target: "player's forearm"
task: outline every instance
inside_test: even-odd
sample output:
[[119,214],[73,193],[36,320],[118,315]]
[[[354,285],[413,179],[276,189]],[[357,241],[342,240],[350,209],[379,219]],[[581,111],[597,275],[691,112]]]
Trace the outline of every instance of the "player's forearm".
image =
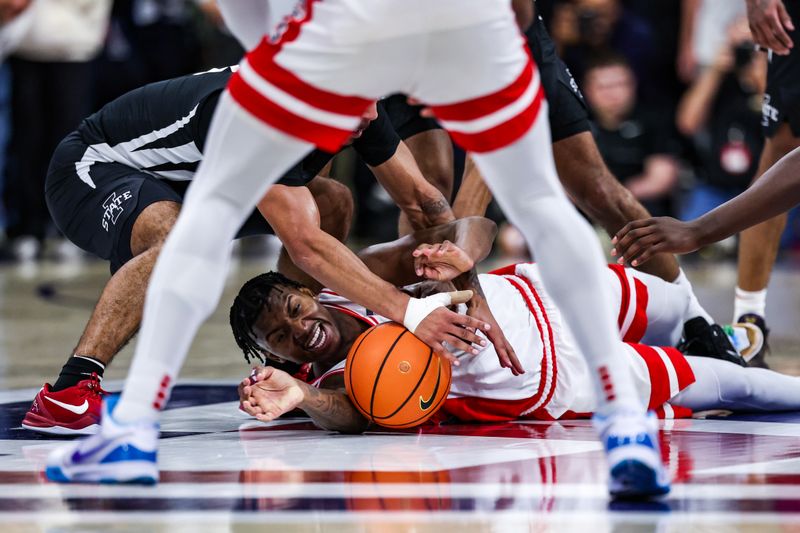
[[371,169],[378,180],[384,187],[393,200],[407,216],[412,227],[417,230],[449,222],[455,218],[449,204],[440,191],[425,179],[416,163],[412,153],[404,143],[400,143],[393,157],[384,163]]
[[372,272],[384,279],[397,285],[404,285],[420,281],[414,270],[412,252],[422,243],[437,243],[449,240],[464,250],[474,263],[478,263],[489,254],[498,228],[491,220],[481,217],[469,217],[415,232],[394,241],[371,246],[359,252],[359,256]]
[[484,216],[492,198],[491,192],[485,183],[477,167],[472,160],[471,157],[467,157],[465,167],[462,183],[456,198],[453,203],[453,210],[455,217],[459,219],[471,216]]
[[317,388],[302,382],[304,399],[298,407],[311,417],[315,424],[323,429],[347,433],[361,433],[366,430],[369,425],[369,421],[356,410],[345,393],[341,391]]
[[800,203],[800,148],[794,150],[780,160],[751,185],[746,191],[731,200],[691,222],[695,232],[699,246],[703,246],[716,242],[783,213]]
[[323,285],[337,292],[352,301],[360,304],[374,312],[402,324],[409,298],[394,286],[376,275],[346,246],[320,229],[304,237],[284,242],[287,250],[295,264]]

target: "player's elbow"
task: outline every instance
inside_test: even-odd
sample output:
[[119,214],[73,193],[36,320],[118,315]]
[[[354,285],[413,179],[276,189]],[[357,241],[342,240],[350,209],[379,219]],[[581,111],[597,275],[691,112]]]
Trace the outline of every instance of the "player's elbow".
[[333,179],[318,177],[308,185],[318,207],[320,218],[321,229],[341,242],[346,240],[350,230],[354,212],[354,204],[352,194],[347,186]]

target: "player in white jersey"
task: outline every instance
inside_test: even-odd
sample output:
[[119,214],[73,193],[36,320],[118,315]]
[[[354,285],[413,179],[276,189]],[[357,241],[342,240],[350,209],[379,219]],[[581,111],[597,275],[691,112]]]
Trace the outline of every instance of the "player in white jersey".
[[[345,142],[371,100],[400,91],[426,103],[457,143],[470,152],[505,213],[541,255],[540,268],[549,292],[567,318],[589,367],[598,403],[596,422],[608,454],[612,494],[624,496],[649,496],[668,492],[657,443],[655,422],[646,416],[617,342],[607,288],[602,283],[603,255],[593,231],[572,206],[560,186],[553,162],[547,121],[545,101],[539,75],[524,47],[509,0],[307,0],[296,3],[296,11],[273,32],[274,2],[266,0],[221,0],[220,7],[229,27],[249,51],[219,102],[209,133],[205,157],[179,219],[160,256],[149,285],[141,333],[129,376],[118,406],[108,401],[100,434],[51,455],[48,472],[52,480],[75,481],[156,482],[157,419],[198,327],[219,301],[229,260],[226,245],[247,213],[280,174],[315,147],[335,151]],[[319,282],[404,325],[440,354],[449,355],[442,342],[472,351],[460,338],[481,343],[471,331],[458,330],[463,325],[496,335],[484,300],[470,310],[482,320],[448,312],[446,295],[417,299],[407,297],[388,285],[384,291],[364,291],[364,283],[352,283],[356,272],[347,278],[319,275]]]
[[[295,378],[277,369],[260,367],[239,388],[245,410],[267,421],[300,406],[323,428],[344,431],[363,429],[367,423],[344,394],[343,375],[346,355],[360,333],[388,320],[326,289],[317,295],[273,272],[252,279],[241,288],[230,313],[235,337],[249,359],[254,355],[266,361],[303,363]],[[450,394],[437,415],[439,419],[454,418],[461,421],[551,420],[586,416],[597,408],[587,364],[579,352],[568,324],[543,288],[536,264],[517,264],[480,276],[485,295],[527,373],[515,376],[501,368],[489,345],[478,355],[460,354],[461,366],[453,367]],[[620,335],[639,398],[665,418],[688,416],[694,410],[716,409],[762,411],[800,408],[800,379],[716,359],[682,354],[673,347],[680,339],[683,324],[693,318],[689,290],[644,273],[611,264],[603,280],[614,295],[611,311],[622,318]],[[412,238],[382,245],[377,251],[365,250],[361,255],[367,265],[409,263]],[[402,266],[393,278],[400,283],[406,280]],[[757,328],[745,326],[755,337],[761,334]],[[486,223],[464,219],[458,223]],[[471,247],[471,253],[487,251]]]

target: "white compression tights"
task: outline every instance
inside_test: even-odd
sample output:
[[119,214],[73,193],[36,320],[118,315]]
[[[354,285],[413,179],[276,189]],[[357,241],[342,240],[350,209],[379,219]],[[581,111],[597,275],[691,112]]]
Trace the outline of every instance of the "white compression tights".
[[[510,220],[522,231],[535,254],[546,290],[563,314],[592,370],[600,413],[606,414],[617,409],[639,411],[645,410],[636,394],[621,347],[612,308],[610,291],[605,272],[605,261],[597,238],[590,226],[570,203],[560,184],[553,160],[546,104],[542,105],[535,126],[517,142],[505,148],[484,154],[474,154],[474,160]],[[600,374],[606,374],[613,387],[613,396],[604,394],[604,381]]]
[[738,411],[772,411],[800,409],[800,378],[786,375],[760,368],[745,368],[726,361],[706,357],[688,356],[686,357],[695,375],[696,381],[672,399],[669,403],[690,408],[695,411],[714,409],[722,409]]
[[168,393],[168,387],[178,373],[198,328],[216,306],[222,293],[230,255],[230,243],[239,227],[266,191],[283,173],[312,149],[312,145],[287,136],[258,121],[235,103],[226,91],[221,97],[210,128],[204,159],[190,188],[177,222],[163,248],[152,275],[146,297],[143,322],[132,365],[121,399],[114,412],[115,417],[121,421],[157,418],[159,392]]

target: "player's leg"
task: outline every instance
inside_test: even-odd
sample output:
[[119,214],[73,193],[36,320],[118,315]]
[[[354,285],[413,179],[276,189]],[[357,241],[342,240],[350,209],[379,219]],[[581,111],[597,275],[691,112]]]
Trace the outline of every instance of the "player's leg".
[[[106,285],[87,325],[74,351],[76,355],[91,357],[106,366],[113,358],[135,334],[140,325],[146,288],[154,265],[161,248],[178,217],[181,205],[174,201],[163,200],[148,205],[136,219],[131,230],[130,247],[132,258],[123,264],[114,274]],[[59,383],[65,378],[63,371],[53,388],[58,389]]]
[[687,407],[695,411],[714,409],[724,409],[738,411],[772,411],[800,409],[800,378],[786,375],[766,369],[758,368],[746,368],[724,361],[704,357],[686,356],[696,381],[670,400],[671,404]]
[[181,214],[160,255],[148,288],[141,334],[128,379],[114,416],[120,422],[155,419],[181,366],[196,331],[217,303],[222,291],[229,260],[229,244],[238,229],[267,189],[294,163],[313,148],[309,143],[287,136],[258,120],[232,98],[227,90],[221,97],[210,128],[203,161],[187,196]]
[[[781,215],[743,231],[740,238],[738,262],[738,279],[733,320],[738,321],[744,315],[748,314],[763,318],[765,316],[766,292],[772,269],[777,255],[780,238],[787,220],[786,215]],[[761,155],[757,172],[757,179],[786,154],[800,145],[800,139],[794,136],[788,123],[782,123],[771,137],[767,138]]]
[[[450,66],[457,74],[437,64],[425,73],[434,79],[420,87],[418,97],[426,101],[456,142],[473,153],[474,160],[510,221],[519,227],[537,258],[545,287],[571,327],[579,347],[586,358],[598,398],[599,430],[609,452],[612,493],[619,496],[663,494],[669,489],[658,450],[655,425],[644,417],[645,408],[636,392],[619,340],[618,332],[611,313],[611,297],[604,276],[605,262],[600,245],[591,227],[570,203],[559,181],[553,160],[549,127],[546,118],[547,107],[535,67],[523,51],[511,13],[509,19],[486,25],[472,32],[448,32],[430,45],[437,53],[464,60]],[[479,98],[457,100],[465,89],[451,83],[449,95],[435,85],[449,79],[464,82]],[[482,76],[491,77],[495,84],[494,90],[480,92]],[[632,446],[609,446],[616,438],[626,439]],[[487,46],[491,54],[479,51],[481,46]],[[491,46],[482,39],[491,39]],[[497,44],[508,44],[508,49]]]
[[160,245],[177,218],[180,196],[157,179],[123,165],[102,163],[93,165],[89,174],[91,185],[81,180],[75,172],[75,157],[80,158],[87,147],[72,134],[56,150],[47,180],[48,185],[46,197],[52,217],[64,235],[83,249],[111,262],[113,275],[106,285],[78,344],[65,364],[54,385],[44,384],[23,421],[23,427],[45,433],[94,433],[99,421],[102,391],[100,384],[105,367],[138,329],[146,285]]

